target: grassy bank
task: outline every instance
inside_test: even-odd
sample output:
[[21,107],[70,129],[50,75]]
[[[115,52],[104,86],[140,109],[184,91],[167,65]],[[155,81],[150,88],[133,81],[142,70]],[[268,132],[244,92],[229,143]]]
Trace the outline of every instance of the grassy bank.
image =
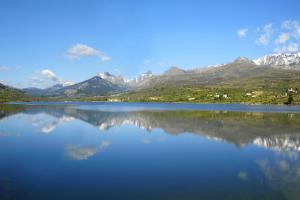
[[213,87],[156,87],[150,89],[130,92],[114,95],[97,97],[80,97],[76,98],[50,97],[34,97],[18,95],[14,95],[6,96],[5,94],[0,95],[0,102],[23,101],[23,102],[38,101],[54,102],[63,101],[80,101],[84,102],[95,101],[108,101],[115,102],[113,101],[130,102],[178,102],[201,103],[230,103],[253,104],[283,104],[288,103],[298,105],[300,104],[300,93],[298,93],[297,89],[289,93],[286,89],[271,89],[257,88],[249,89]]

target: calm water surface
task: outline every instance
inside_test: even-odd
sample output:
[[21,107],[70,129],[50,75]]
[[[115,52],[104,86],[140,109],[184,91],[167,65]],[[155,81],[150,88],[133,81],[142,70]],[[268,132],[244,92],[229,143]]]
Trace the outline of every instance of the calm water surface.
[[61,104],[53,103],[31,103],[26,105],[0,105],[0,199],[20,199],[24,200],[47,199],[186,199],[282,199],[300,200],[300,107],[275,106],[211,105],[173,104],[96,103],[65,103]]

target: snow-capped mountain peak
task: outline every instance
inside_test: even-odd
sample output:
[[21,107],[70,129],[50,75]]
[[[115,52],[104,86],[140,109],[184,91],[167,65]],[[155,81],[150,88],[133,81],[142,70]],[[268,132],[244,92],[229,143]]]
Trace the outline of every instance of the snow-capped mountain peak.
[[112,80],[116,78],[117,76],[114,75],[109,73],[110,72],[101,72],[96,75],[103,79],[108,80],[112,79]]
[[300,61],[300,52],[295,52],[291,53],[281,53],[266,55],[253,60],[255,64],[260,65],[268,65],[280,67],[286,69],[295,69],[295,68],[299,69]]
[[148,71],[144,73],[143,73],[132,79],[127,80],[127,83],[132,84],[136,84],[140,83],[149,78],[153,77],[153,75],[152,71]]
[[109,73],[110,72],[102,72],[97,74],[97,76],[112,83],[119,85],[123,85],[125,87],[133,87],[149,78],[150,78],[153,76],[152,71],[148,71],[146,72],[141,74],[134,78],[130,79],[126,79],[124,78],[120,75],[117,76]]
[[103,79],[111,82],[115,84],[124,84],[125,82],[124,78],[120,75],[117,76],[109,73],[110,72],[101,72],[97,74],[97,76]]
[[153,76],[152,71],[148,71],[146,72],[141,74],[135,78],[137,83],[138,82],[144,81],[144,80],[149,78]]

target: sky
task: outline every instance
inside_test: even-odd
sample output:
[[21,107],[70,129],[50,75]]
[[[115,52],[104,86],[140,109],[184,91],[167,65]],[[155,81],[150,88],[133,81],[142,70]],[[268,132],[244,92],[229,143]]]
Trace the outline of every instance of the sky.
[[282,52],[294,52],[300,48],[300,0],[283,0],[270,1],[258,0],[245,1],[231,0],[223,1],[211,0],[207,1],[175,0],[124,0],[120,1],[108,0],[78,0],[74,1],[62,0],[25,0],[0,0],[0,82],[19,88],[32,87],[48,87],[57,83],[64,83],[79,82],[95,76],[99,72],[107,71],[116,75],[120,74],[129,79],[149,70],[156,74],[160,74],[172,66],[188,69],[210,65],[227,63],[238,57],[243,56],[253,59],[266,54]]

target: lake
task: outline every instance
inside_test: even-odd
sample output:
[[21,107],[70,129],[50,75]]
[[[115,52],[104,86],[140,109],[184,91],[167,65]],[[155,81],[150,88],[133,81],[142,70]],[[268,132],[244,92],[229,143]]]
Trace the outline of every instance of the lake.
[[20,199],[24,200],[49,199],[162,199],[281,199],[299,200],[300,194],[300,107],[286,106],[260,106],[207,104],[203,105],[190,104],[130,103],[98,103],[36,103],[0,105],[0,199]]

